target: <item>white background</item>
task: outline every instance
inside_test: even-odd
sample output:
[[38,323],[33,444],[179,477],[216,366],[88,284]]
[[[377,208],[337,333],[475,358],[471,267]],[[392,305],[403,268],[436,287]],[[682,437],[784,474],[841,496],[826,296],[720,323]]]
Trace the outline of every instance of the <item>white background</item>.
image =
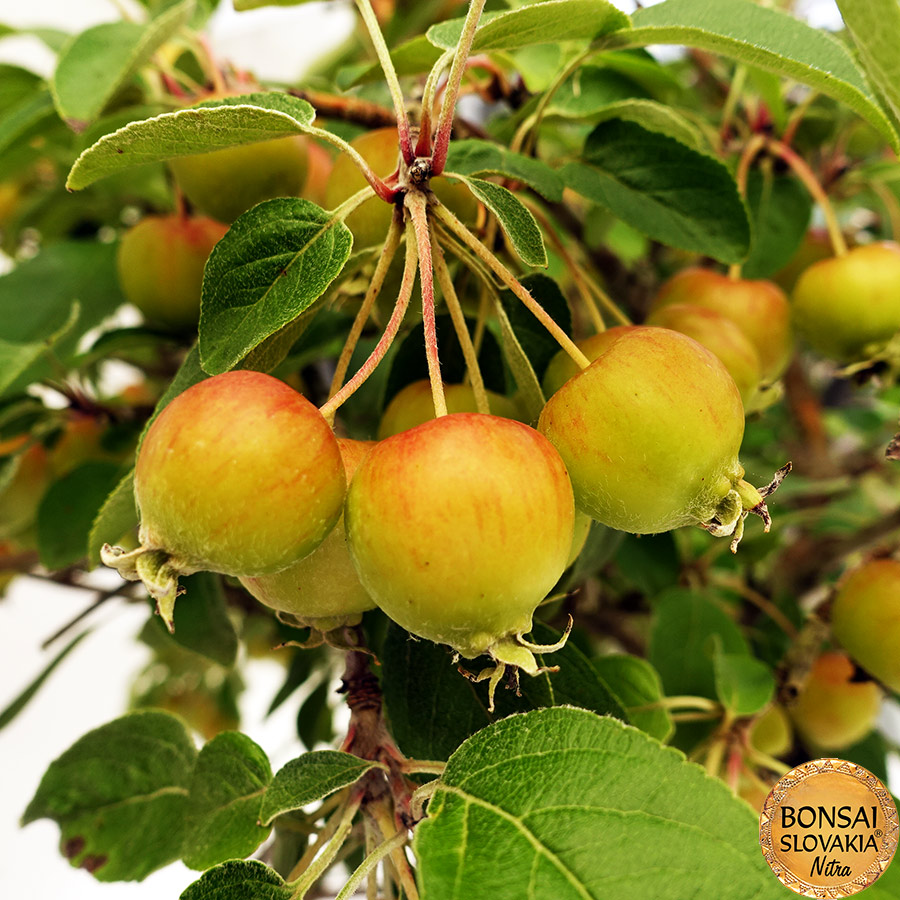
[[[58,669],[23,713],[0,736],[0,896],[9,900],[113,900],[176,898],[196,876],[179,863],[159,871],[140,884],[100,884],[84,871],[72,869],[57,851],[58,828],[45,819],[20,830],[16,824],[48,764],[85,732],[120,715],[125,708],[129,683],[150,656],[134,639],[146,619],[146,608],[112,601],[88,620],[93,632]],[[219,54],[257,73],[262,80],[295,81],[314,58],[339,42],[352,23],[352,5],[338,1],[331,3],[311,3],[294,8],[270,8],[237,15],[227,3],[211,24],[212,43]],[[90,594],[21,578],[0,604],[0,710],[45,666],[48,655],[40,650],[41,642],[91,601]],[[261,718],[284,673],[271,661],[252,661],[247,668],[248,688],[242,699],[243,729],[267,751],[275,769],[302,750],[293,737],[296,704],[288,703],[267,722]],[[0,0],[0,22],[21,27],[44,25],[75,31],[119,16],[113,0]],[[20,63],[46,75],[52,70],[52,56],[37,40],[17,37],[0,41],[0,60]],[[832,0],[809,0],[799,6],[814,25],[835,28],[841,22]],[[625,0],[616,4],[626,12],[633,12],[633,4]]]

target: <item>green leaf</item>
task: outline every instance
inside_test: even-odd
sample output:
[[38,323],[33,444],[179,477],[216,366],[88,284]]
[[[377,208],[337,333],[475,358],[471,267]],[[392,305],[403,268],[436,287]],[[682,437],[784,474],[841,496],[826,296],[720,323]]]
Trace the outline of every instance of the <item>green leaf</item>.
[[306,101],[282,93],[268,92],[208,101],[193,107],[164,114],[128,125],[102,138],[81,154],[70,171],[66,185],[69,190],[79,190],[102,178],[129,167],[246,144],[303,133],[314,119],[315,111]]
[[424,899],[491,900],[500,897],[526,897],[530,900],[585,900],[611,897],[680,900],[689,897],[715,897],[721,900],[767,900],[784,897],[784,888],[772,874],[759,851],[757,817],[718,780],[638,730],[580,709],[556,708],[516,715],[485,729],[467,741],[450,759],[429,805],[428,818],[417,826],[414,845]]
[[[560,350],[559,345],[539,321],[510,290],[505,290],[499,295],[510,324],[522,349],[528,358],[538,380],[542,379],[549,362]],[[572,315],[567,301],[556,281],[540,272],[521,279],[521,283],[557,324],[569,335],[572,329]]]
[[[494,50],[509,50],[531,45],[583,39],[592,40],[620,29],[628,29],[629,18],[606,0],[547,0],[547,2],[534,3],[507,11],[483,15],[472,44],[472,53]],[[427,37],[436,46],[445,49],[455,49],[461,33],[464,19],[460,18],[434,25],[427,32]]]
[[499,145],[478,139],[452,141],[448,150],[447,169],[465,175],[500,175],[523,182],[552,202],[561,202],[563,194],[563,182],[558,173],[542,161],[513,152]]
[[648,650],[648,660],[658,672],[667,695],[698,695],[710,698],[717,696],[713,660],[717,638],[723,653],[748,655],[747,645],[736,623],[718,606],[702,595],[682,588],[671,588],[659,596],[655,605]]
[[740,262],[749,250],[750,231],[745,208],[732,176],[724,165],[711,157],[700,153],[666,135],[649,131],[635,123],[614,119],[600,124],[591,133],[585,145],[582,162],[570,163],[563,167],[561,174],[569,186],[589,199],[599,203],[623,221],[650,237],[671,246],[705,254],[726,263]]
[[446,175],[458,178],[465,183],[476,197],[495,215],[514,250],[527,266],[546,267],[548,263],[542,235],[533,214],[506,188],[490,182],[447,171]]
[[25,97],[5,110],[0,118],[0,153],[5,152],[15,141],[40,122],[55,116],[52,98],[49,91],[43,89],[38,92]]
[[331,694],[331,690],[327,680],[322,680],[306,698],[301,705],[297,714],[297,733],[306,750],[312,750],[317,744],[330,742],[335,736],[332,710],[328,701]]
[[287,885],[278,873],[261,862],[254,860],[230,860],[204,873],[201,878],[186,888],[180,896],[180,900],[249,900],[293,900],[293,889]]
[[232,858],[243,858],[253,853],[269,834],[270,828],[259,824],[260,803],[272,776],[268,758],[259,746],[247,736],[238,732],[222,732],[207,743],[200,752],[191,782],[186,814],[188,821],[181,857],[190,868],[203,870]]
[[32,71],[11,64],[1,63],[0,68],[0,112],[4,112],[20,102],[31,98],[41,89],[42,79]]
[[199,330],[201,362],[204,370],[213,375],[228,371],[264,340],[289,324],[316,300],[339,273],[350,255],[352,236],[347,226],[310,201],[297,198],[282,198],[263,202],[240,216],[214,248],[205,267]]
[[[35,258],[21,262],[10,272],[0,278],[0,340],[14,344],[54,342],[54,356],[64,366],[75,354],[80,337],[112,313],[124,302],[116,275],[114,245],[85,241],[63,241],[46,246]],[[11,387],[21,387],[59,372],[48,361],[38,360]],[[75,301],[79,304],[77,321],[69,328]]]
[[[559,672],[545,672],[533,677],[522,674],[519,682],[520,698],[511,690],[498,690],[495,697],[496,711],[488,713],[487,683],[474,684],[459,673],[446,648],[412,638],[402,629],[391,622],[380,657],[383,663],[382,686],[392,733],[403,752],[412,758],[447,759],[464,740],[485,726],[512,713],[543,707],[573,705],[625,719],[626,714],[619,700],[583,653],[571,641],[554,654],[538,655],[538,665],[559,667]],[[532,639],[546,644],[559,639],[559,632],[536,622]],[[471,667],[477,672],[480,664],[476,661]]]
[[144,25],[122,21],[97,25],[77,35],[62,51],[51,84],[55,104],[59,115],[78,132],[101,114],[118,90],[122,88],[152,56],[159,47],[170,39],[189,20],[194,8],[194,0],[184,0]]
[[321,750],[307,753],[291,761],[278,771],[263,798],[259,816],[260,821],[267,825],[280,815],[303,807],[354,783],[367,772],[382,765],[371,760],[364,760],[345,752],[330,750]]
[[886,107],[891,113],[892,123],[896,129],[900,120],[900,64],[896,51],[896,38],[900,31],[900,6],[896,0],[836,0],[844,22],[857,48],[860,60],[870,81],[880,93]]
[[61,852],[76,866],[87,869],[100,881],[141,880],[155,870],[179,858],[184,832],[189,784],[197,753],[181,721],[165,712],[149,711],[132,713],[100,727],[82,737],[50,765],[23,817],[23,825],[44,817],[55,820],[61,827]]
[[742,267],[742,277],[753,279],[766,278],[776,273],[790,261],[802,243],[812,217],[812,202],[808,193],[799,181],[789,175],[774,175],[753,170],[748,179],[746,200],[749,209],[753,232],[750,253]]
[[[391,51],[391,58],[398,76],[409,76],[429,72],[432,67],[442,55],[442,51],[434,46],[426,35],[420,35],[399,45]],[[348,88],[355,85],[364,84],[383,80],[383,73],[380,64],[376,62],[355,76],[348,84],[339,86]]]
[[236,11],[245,11],[270,6],[295,6],[305,4],[313,0],[234,0],[234,7]]
[[666,135],[694,150],[703,153],[709,153],[709,144],[698,127],[670,107],[651,100],[637,98],[613,102],[584,118],[597,123],[615,119],[632,122],[649,131]]
[[672,734],[674,727],[670,713],[661,706],[657,708],[645,708],[659,703],[663,696],[662,686],[658,673],[646,660],[636,656],[611,654],[593,659],[593,665],[600,675],[621,700],[632,724],[661,741],[666,741]]
[[100,549],[106,543],[117,544],[125,534],[137,526],[140,521],[134,497],[134,470],[130,470],[119,482],[107,497],[97,513],[89,532],[87,549],[89,563],[94,567],[100,565]]
[[[832,36],[789,15],[746,0],[666,0],[666,2],[641,10],[633,16],[633,29],[612,35],[604,44],[611,47],[675,44],[693,47],[730,57],[760,69],[799,81],[844,103],[869,121],[898,149],[898,136],[848,50]],[[892,33],[886,19],[876,19],[878,31],[888,40]],[[859,5],[867,5],[869,0],[859,0]]]
[[[190,576],[182,577],[179,582],[184,591],[179,597],[174,614],[174,631],[170,638],[183,647],[193,651],[225,667],[231,667],[235,662],[239,641],[233,624],[229,616],[220,578],[212,573],[200,572]],[[156,617],[160,629],[169,635],[161,618]]]
[[775,680],[770,668],[763,662],[745,653],[725,653],[717,645],[714,655],[714,672],[717,696],[722,703],[735,717],[751,715],[760,711],[771,702],[775,691]]
[[47,665],[42,671],[4,710],[0,711],[0,730],[6,727],[25,707],[36,694],[45,681],[65,658],[90,632],[84,631],[71,640]]
[[92,461],[78,467],[50,485],[42,499],[37,514],[37,531],[40,562],[49,570],[61,569],[86,557],[88,553],[88,537],[94,521],[109,494],[119,482],[121,471],[116,463]]
[[513,328],[502,301],[498,295],[494,304],[494,309],[501,333],[501,341],[505,359],[511,371],[518,390],[518,400],[529,421],[536,422],[546,402],[539,379],[530,360]]

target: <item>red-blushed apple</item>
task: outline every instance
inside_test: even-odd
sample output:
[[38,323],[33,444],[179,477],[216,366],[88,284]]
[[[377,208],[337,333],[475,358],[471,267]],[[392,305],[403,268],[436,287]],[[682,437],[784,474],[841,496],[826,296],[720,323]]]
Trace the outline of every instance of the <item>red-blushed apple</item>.
[[832,605],[831,617],[832,631],[835,638],[853,659],[864,669],[893,691],[900,691],[900,561],[890,558],[871,560],[854,569],[842,580]]
[[[289,614],[295,622],[325,632],[347,625],[357,625],[363,612],[375,607],[375,603],[362,586],[350,555],[342,519],[340,519],[325,539],[313,552],[282,571],[273,574],[241,578],[241,583],[260,602],[278,611]],[[356,470],[374,442],[338,439],[347,480],[351,480]]]
[[[545,395],[548,399],[571,378],[579,373],[580,369],[568,353],[561,349],[551,360],[544,373],[542,380],[542,387]],[[577,341],[576,345],[590,361],[597,359],[615,340],[619,332],[619,326]]]
[[719,359],[696,341],[675,331],[647,326],[624,326],[603,333],[610,345],[585,369],[570,379],[547,401],[537,426],[559,450],[569,472],[578,508],[609,527],[637,533],[655,533],[690,524],[701,524],[714,534],[737,536],[747,510],[758,508],[763,497],[743,479],[744,471],[737,458],[744,430],[744,409],[735,383]]
[[450,646],[467,659],[487,653],[499,662],[522,666],[526,671],[537,672],[533,655],[519,641],[531,629],[533,612],[564,571],[573,541],[574,505],[566,469],[554,448],[533,428],[512,420],[479,414],[459,413],[437,418],[381,441],[369,452],[350,483],[345,510],[345,523],[351,551],[364,586],[382,610],[412,634]]
[[840,751],[863,739],[874,727],[881,706],[882,692],[873,681],[854,681],[855,668],[848,655],[835,651],[829,651],[819,656],[813,666],[809,677],[795,704],[789,710],[796,731],[812,751]]
[[195,328],[199,318],[202,282],[205,264],[214,246],[227,231],[227,226],[208,218],[177,215],[155,215],[146,217],[126,232],[118,246],[117,261],[119,281],[126,299],[139,308],[148,322],[175,329]]
[[651,314],[670,304],[688,304],[716,311],[735,322],[759,354],[761,379],[766,382],[776,381],[783,373],[793,354],[794,344],[791,326],[791,308],[786,296],[779,286],[770,281],[737,279],[706,269],[691,267],[678,273],[662,285],[651,307]]
[[900,244],[883,241],[853,248],[843,255],[817,262],[804,271],[797,281],[792,296],[794,319],[798,332],[814,350],[824,356],[841,362],[856,361],[878,352],[900,329]]
[[[403,387],[391,400],[384,412],[378,430],[379,440],[412,428],[434,418],[434,404],[429,380],[418,380]],[[444,385],[444,391],[448,412],[452,413],[465,412],[477,412],[474,393],[470,385],[458,384]],[[521,414],[515,400],[488,390],[488,400],[491,414],[507,418],[519,418]]]
[[0,457],[15,456],[15,469],[8,483],[0,491],[0,539],[19,537],[34,524],[37,511],[51,477],[48,454],[43,445],[38,442],[28,444],[26,435],[0,442]]

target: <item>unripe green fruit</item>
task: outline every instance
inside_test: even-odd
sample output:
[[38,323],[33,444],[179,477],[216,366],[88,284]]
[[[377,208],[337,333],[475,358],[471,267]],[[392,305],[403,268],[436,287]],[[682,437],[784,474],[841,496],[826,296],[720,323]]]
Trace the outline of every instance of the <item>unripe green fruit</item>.
[[714,353],[723,363],[737,386],[745,407],[750,404],[757,392],[761,376],[759,356],[752,343],[732,320],[713,310],[687,304],[671,304],[657,310],[648,317],[645,324],[672,329],[692,338]]
[[[241,583],[260,602],[278,611],[290,614],[297,623],[325,632],[346,625],[356,625],[364,612],[376,606],[361,584],[350,554],[341,517],[322,543],[310,554],[282,571],[268,575],[240,578]],[[347,480],[351,480],[356,470],[374,443],[343,439],[338,440]]]
[[118,247],[117,262],[120,285],[127,300],[139,308],[149,322],[176,329],[195,327],[199,319],[202,282],[205,264],[214,246],[226,234],[227,226],[206,217],[168,216],[148,216],[125,233]]
[[871,560],[852,571],[842,582],[832,605],[831,622],[834,637],[860,666],[892,690],[900,692],[900,561],[888,558]]
[[815,263],[833,257],[833,250],[827,230],[822,228],[812,228],[807,232],[793,257],[772,279],[790,296],[800,275],[808,268]]
[[900,329],[900,244],[884,241],[851,249],[845,255],[821,261],[810,266],[798,279],[792,296],[795,323],[798,331],[814,350],[825,356],[838,361],[859,360],[881,349]]
[[788,752],[793,744],[793,733],[789,717],[782,706],[774,704],[753,722],[749,732],[749,740],[753,747],[762,753],[775,757],[779,757]]
[[871,681],[853,682],[854,667],[849,657],[842,653],[832,651],[822,654],[815,662],[805,687],[790,710],[791,719],[801,738],[815,750],[837,751],[847,748],[863,738],[873,729],[880,709],[882,695],[877,685]]
[[743,469],[737,460],[744,429],[744,412],[735,383],[718,358],[691,338],[668,329],[643,326],[613,328],[603,334],[610,345],[590,366],[565,383],[547,402],[537,427],[557,447],[568,469],[578,508],[609,527],[637,533],[657,533],[688,524],[702,524],[716,534],[732,534],[745,512],[762,502],[759,494],[742,479]]
[[261,202],[274,198],[299,196],[307,180],[307,147],[305,137],[291,136],[172,159],[169,164],[181,190],[196,208],[221,222],[232,223],[239,215]]
[[564,571],[573,540],[574,509],[570,484],[560,456],[540,434],[522,423],[486,415],[462,413],[437,418],[382,441],[370,451],[351,482],[344,516],[350,547],[364,586],[383,611],[412,634],[450,646],[469,659],[489,652],[495,659],[538,671],[529,651],[516,643],[518,638],[532,629],[532,613]]
[[[435,414],[430,382],[426,380],[419,380],[406,385],[393,397],[385,410],[379,425],[378,439],[382,440],[393,435],[417,426],[434,418]],[[473,388],[468,384],[444,385],[445,399],[449,413],[477,412]],[[491,414],[507,418],[519,418],[519,408],[510,398],[488,391],[487,393]]]
[[[396,129],[389,127],[370,131],[360,135],[350,142],[378,176],[385,178],[397,170],[399,158],[399,141]],[[354,247],[358,249],[382,243],[390,225],[393,206],[374,196],[346,218],[345,223],[354,235]],[[325,192],[325,206],[331,210],[366,186],[365,178],[348,155],[342,154],[335,159]],[[429,184],[437,198],[464,222],[473,222],[477,214],[478,204],[466,186],[437,176]]]
[[791,327],[791,312],[789,303],[783,291],[771,281],[736,279],[706,269],[691,267],[676,274],[662,286],[653,303],[651,313],[671,304],[691,304],[715,311],[734,321],[755,348],[759,357],[761,378],[767,382],[775,381],[783,374],[793,353],[794,345]]
[[172,567],[183,574],[203,569],[242,577],[279,571],[314,550],[328,535],[340,515],[346,482],[338,444],[327,422],[310,402],[277,379],[254,371],[231,371],[200,382],[175,398],[159,415],[146,434],[136,463],[135,494],[141,515],[140,539],[143,551],[164,550]]

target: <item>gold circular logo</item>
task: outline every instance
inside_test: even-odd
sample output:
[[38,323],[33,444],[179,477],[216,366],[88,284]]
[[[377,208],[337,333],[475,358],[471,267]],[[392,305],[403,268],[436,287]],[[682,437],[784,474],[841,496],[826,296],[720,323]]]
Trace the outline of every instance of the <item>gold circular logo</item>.
[[779,780],[767,797],[760,816],[760,842],[766,862],[783,884],[800,895],[818,898],[840,898],[852,895],[873,884],[888,867],[898,845],[898,815],[890,794],[877,778],[861,766],[834,757],[808,762],[790,771]]

